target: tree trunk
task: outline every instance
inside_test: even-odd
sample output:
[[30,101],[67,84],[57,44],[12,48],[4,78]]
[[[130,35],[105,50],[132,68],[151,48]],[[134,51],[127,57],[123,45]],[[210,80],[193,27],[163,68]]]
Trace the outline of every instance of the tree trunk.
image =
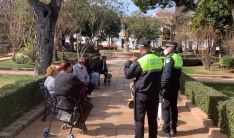
[[57,51],[59,44],[59,40],[56,38],[58,38],[56,33],[55,32],[54,40],[54,44],[53,57],[53,61],[57,61],[58,59]]
[[82,46],[80,39],[79,41],[79,37],[77,33],[76,36],[76,46],[77,58],[80,58],[80,50],[81,44]]
[[71,50],[73,53],[75,49],[74,48],[74,40],[73,35],[70,35],[70,40]]
[[16,47],[14,45],[12,50],[13,52],[12,58],[15,59],[16,55]]
[[52,63],[54,44],[54,39],[56,23],[57,21],[61,5],[61,0],[50,0],[52,1],[48,4],[43,3],[38,0],[28,0],[29,3],[33,8],[37,17],[37,29],[38,49],[38,53],[37,51],[38,57],[36,61],[36,66],[35,70],[36,74],[45,74],[48,67]]
[[196,53],[194,54],[198,54],[199,50],[199,39],[197,40]]
[[233,6],[232,13],[233,19],[234,21],[234,4]]

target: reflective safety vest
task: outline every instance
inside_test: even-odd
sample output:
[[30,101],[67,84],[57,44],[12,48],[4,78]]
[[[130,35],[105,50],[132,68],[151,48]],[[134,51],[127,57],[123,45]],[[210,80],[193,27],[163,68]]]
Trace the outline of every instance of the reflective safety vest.
[[[175,53],[173,53],[173,55],[171,57],[174,61],[174,68],[177,69],[182,69],[183,65],[183,61],[181,56],[179,54]],[[170,57],[166,57],[164,61],[164,65],[165,65],[168,58],[170,58]]]
[[139,59],[138,58],[138,63],[139,63],[141,67],[143,72],[152,71],[161,71],[163,67],[163,63],[161,59],[162,58],[160,58],[157,56],[153,54],[147,54],[144,56]]

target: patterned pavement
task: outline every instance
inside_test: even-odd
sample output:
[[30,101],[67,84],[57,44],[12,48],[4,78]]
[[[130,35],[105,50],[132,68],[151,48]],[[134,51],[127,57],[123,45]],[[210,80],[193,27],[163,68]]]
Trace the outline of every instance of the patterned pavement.
[[[113,76],[112,81],[110,86],[101,85],[101,87],[97,89],[93,92],[92,98],[92,102],[94,106],[86,123],[88,128],[88,134],[85,135],[79,134],[77,129],[74,129],[73,133],[75,134],[76,138],[134,138],[134,129],[133,110],[129,109],[127,105],[130,95],[129,85],[130,81],[125,79],[123,73],[123,64],[125,60],[117,59],[113,59],[107,63],[110,65],[110,71]],[[195,117],[191,113],[179,99],[178,103],[179,111],[179,117],[178,136],[175,138],[208,138],[208,130],[203,127],[199,120]],[[43,138],[42,132],[44,128],[48,127],[50,121],[41,122],[41,117],[40,117],[28,127],[19,134],[16,138]],[[61,128],[62,123],[54,119],[51,131],[58,135],[54,137],[63,138],[68,138],[69,130],[64,131]],[[147,132],[147,123],[146,121],[145,132],[145,137],[148,137]]]

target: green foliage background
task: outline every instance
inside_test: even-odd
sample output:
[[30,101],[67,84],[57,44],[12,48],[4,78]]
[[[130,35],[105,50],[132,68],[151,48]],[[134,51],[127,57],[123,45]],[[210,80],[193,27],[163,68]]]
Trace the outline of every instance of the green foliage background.
[[139,39],[140,38],[144,38],[153,40],[159,37],[161,33],[160,30],[160,23],[154,19],[152,18],[147,17],[140,15],[134,15],[130,17],[126,17],[125,22],[127,25],[128,30],[130,33],[130,34]]
[[212,27],[215,31],[217,33],[221,35],[222,34],[226,34],[232,26],[233,22],[232,16],[231,9],[229,5],[228,0],[205,0],[198,8],[195,13],[195,15],[192,21],[192,28],[195,33],[197,33],[201,32],[203,28],[208,27]]

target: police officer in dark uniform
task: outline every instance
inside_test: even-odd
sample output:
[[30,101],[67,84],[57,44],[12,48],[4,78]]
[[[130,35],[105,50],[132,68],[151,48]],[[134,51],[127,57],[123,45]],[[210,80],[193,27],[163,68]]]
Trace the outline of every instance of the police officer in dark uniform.
[[169,137],[170,135],[174,135],[177,133],[176,126],[177,128],[178,114],[177,104],[178,92],[180,87],[180,83],[181,71],[183,65],[183,61],[180,55],[178,55],[176,51],[175,51],[177,47],[177,43],[172,41],[170,41],[166,44],[166,48],[164,51],[164,55],[165,53],[166,57],[164,61],[164,65],[162,77],[161,82],[161,94],[163,98],[162,107],[162,111],[164,122],[163,128],[162,131],[162,135]]
[[163,63],[161,59],[157,56],[151,52],[150,43],[150,41],[146,39],[141,39],[139,43],[139,44],[141,55],[138,60],[136,57],[133,57],[126,63],[124,71],[125,71],[125,76],[127,79],[131,79],[136,78],[135,83],[134,81],[135,95],[135,105],[134,109],[135,127],[136,127],[135,132],[135,138],[143,138],[144,136],[144,126],[145,114],[147,113],[148,118],[149,134],[149,138],[157,138],[157,115],[158,109],[159,97],[161,78]]

